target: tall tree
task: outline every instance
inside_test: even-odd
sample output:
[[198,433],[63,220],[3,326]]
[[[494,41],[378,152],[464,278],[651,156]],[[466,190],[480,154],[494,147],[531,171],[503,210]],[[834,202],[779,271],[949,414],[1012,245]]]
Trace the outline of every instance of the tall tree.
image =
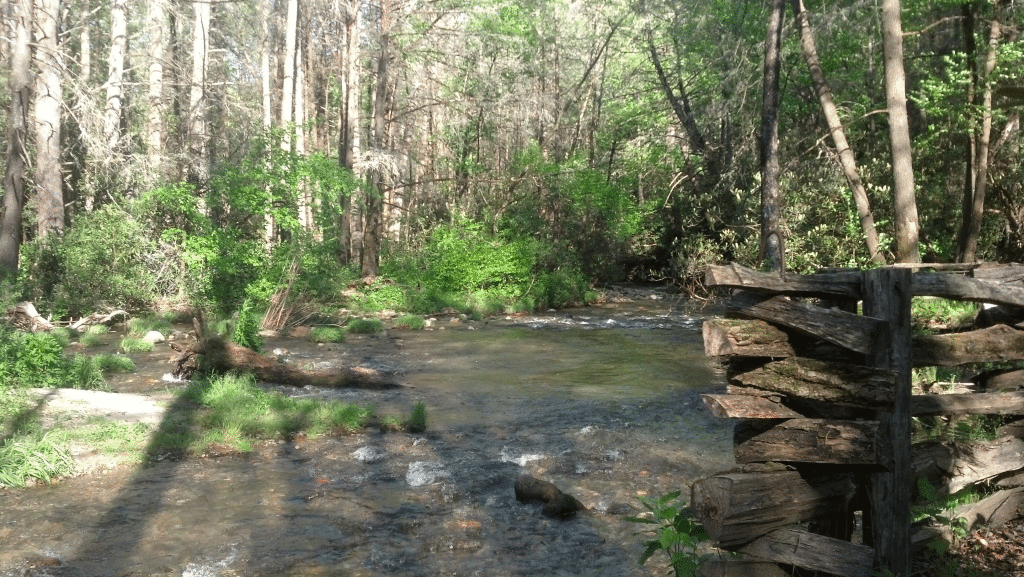
[[856,205],[862,232],[872,261],[884,264],[885,259],[878,247],[878,235],[866,190],[858,169],[855,156],[847,140],[844,128],[818,56],[813,33],[810,24],[809,17],[802,0],[792,0],[794,13],[801,39],[802,49],[816,95],[827,123],[840,165],[846,178]]
[[903,37],[900,0],[881,0],[884,71],[894,188],[893,189],[896,250],[896,261],[903,263],[920,263],[919,240],[919,226],[912,159],[913,155],[907,108],[906,79],[903,58]]
[[[360,153],[360,126],[359,99],[361,80],[359,64],[360,46],[360,12],[361,0],[347,0],[343,5],[342,11],[344,38],[341,53],[341,96],[339,106],[339,144],[338,149],[339,163],[342,167],[351,171],[355,171],[355,161]],[[339,222],[338,257],[339,263],[345,265],[351,261],[353,241],[352,235],[351,196],[346,193],[341,193]]]
[[25,197],[25,174],[26,144],[31,91],[31,51],[30,46],[32,22],[32,9],[31,0],[16,0],[13,4],[13,17],[14,39],[11,56],[11,105],[8,117],[8,143],[2,202],[0,206],[0,281],[16,275],[22,234],[21,220]]
[[165,104],[164,95],[164,39],[167,26],[166,9],[166,0],[149,0],[146,24],[150,57],[148,75],[148,92],[149,108],[147,118],[146,144],[150,170],[158,174],[162,172],[162,157],[163,153]]
[[61,74],[58,50],[57,28],[60,0],[35,0],[34,26],[35,34],[37,76],[35,84],[35,132],[36,154],[35,187],[38,233],[41,238],[53,232],[60,233],[64,230],[65,218],[62,175],[61,170],[61,109],[62,105]]
[[772,0],[764,49],[762,119],[760,149],[761,177],[761,233],[760,250],[762,263],[771,271],[784,272],[784,241],[781,228],[781,197],[779,181],[779,109],[780,101],[779,82],[781,63],[781,43],[785,6],[785,0]]
[[386,194],[386,175],[388,163],[386,159],[387,138],[386,125],[386,111],[388,104],[388,83],[392,20],[394,16],[390,0],[381,0],[379,7],[379,27],[375,85],[373,95],[373,107],[372,130],[374,151],[377,157],[370,174],[371,184],[365,195],[364,210],[365,223],[362,237],[361,272],[364,277],[377,275],[379,265],[381,238],[383,231],[383,200]]
[[[993,12],[989,25],[989,33],[985,58],[980,74],[972,74],[971,100],[979,87],[981,91],[980,124],[970,146],[973,154],[969,155],[967,162],[971,164],[966,170],[967,180],[965,187],[964,208],[957,255],[958,262],[973,262],[975,258],[984,212],[986,191],[988,183],[991,147],[991,136],[993,124],[993,89],[995,83],[992,78],[996,65],[1000,38],[1002,34],[1002,26],[1000,20],[1001,0],[994,0],[993,5]],[[965,35],[970,34],[973,43],[973,29],[969,31],[965,28]],[[964,18],[968,22],[973,22],[974,18]]]
[[207,124],[207,113],[208,101],[206,76],[208,67],[211,17],[211,5],[207,0],[193,1],[194,19],[192,65],[188,114],[188,140],[189,162],[188,180],[198,186],[205,186],[209,176],[209,158]]
[[106,97],[103,130],[104,138],[109,155],[118,150],[118,146],[121,134],[122,96],[122,84],[124,72],[127,43],[127,0],[112,0],[110,10],[111,41],[108,62],[108,74],[106,82]]

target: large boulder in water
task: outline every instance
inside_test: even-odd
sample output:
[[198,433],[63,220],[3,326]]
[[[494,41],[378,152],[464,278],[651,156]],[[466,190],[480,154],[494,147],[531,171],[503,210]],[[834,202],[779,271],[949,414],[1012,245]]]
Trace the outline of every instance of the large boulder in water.
[[545,516],[561,518],[568,517],[579,511],[586,511],[586,507],[572,496],[564,493],[551,483],[526,474],[522,474],[517,477],[515,485],[515,493],[517,500],[524,503],[539,501],[545,503],[542,512]]

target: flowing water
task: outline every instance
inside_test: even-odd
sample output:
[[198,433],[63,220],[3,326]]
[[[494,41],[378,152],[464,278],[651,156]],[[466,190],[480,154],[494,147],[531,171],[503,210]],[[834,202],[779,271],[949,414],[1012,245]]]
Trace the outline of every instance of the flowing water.
[[[643,527],[623,520],[642,511],[637,495],[655,496],[686,487],[697,478],[732,466],[730,426],[709,416],[698,397],[724,379],[701,350],[701,312],[655,291],[642,300],[482,322],[439,316],[432,329],[348,338],[345,344],[318,346],[296,339],[276,339],[266,345],[294,362],[358,364],[397,373],[406,387],[392,392],[276,388],[290,395],[327,396],[376,407],[380,414],[405,414],[420,400],[427,406],[428,430],[422,434],[384,433],[374,429],[355,435],[266,445],[251,454],[169,462],[70,479],[53,486],[0,491],[0,575],[103,576],[144,575],[221,576],[237,575],[458,576],[665,575],[664,559],[638,566]],[[516,476],[523,472],[550,481],[585,504],[589,511],[565,520],[543,517],[540,505],[518,503],[512,490]],[[146,378],[123,381],[117,390],[135,392],[167,387]]]

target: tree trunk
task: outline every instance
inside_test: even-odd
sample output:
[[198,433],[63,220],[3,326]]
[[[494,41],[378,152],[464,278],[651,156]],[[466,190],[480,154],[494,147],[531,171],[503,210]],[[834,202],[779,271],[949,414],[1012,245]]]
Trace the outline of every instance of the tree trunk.
[[801,0],[792,0],[796,21],[800,31],[802,48],[814,89],[817,95],[835,147],[839,162],[849,184],[858,212],[861,227],[871,260],[880,264],[885,264],[885,258],[879,250],[878,236],[865,187],[861,179],[854,154],[848,143],[842,123],[829,86],[826,81],[816,49],[814,37],[809,21],[809,16]]
[[[990,144],[992,128],[993,84],[990,80],[996,65],[999,40],[1002,33],[999,18],[999,3],[997,0],[994,4],[995,12],[991,20],[987,53],[982,75],[978,80],[982,86],[981,125],[975,139],[974,152],[975,160],[973,192],[969,215],[964,218],[965,229],[961,233],[960,262],[974,262],[983,218],[985,198],[989,168]],[[967,207],[966,200],[963,207]]]
[[[362,241],[361,274],[365,277],[376,276],[378,271],[380,247],[382,233],[383,201],[385,193],[386,163],[382,157],[373,170],[370,186],[366,193],[365,208],[365,227]],[[382,156],[387,147],[386,136],[386,121],[388,66],[390,51],[389,15],[386,7],[382,7],[382,31],[379,39],[380,45],[376,73],[376,81],[373,100],[373,137],[375,151]]]
[[37,219],[39,236],[44,237],[52,232],[63,233],[65,222],[63,184],[60,167],[61,145],[60,141],[62,97],[57,37],[57,19],[59,15],[59,0],[36,0],[34,26],[35,33],[37,74],[35,99],[36,149],[35,189],[38,209]]
[[106,100],[103,129],[104,138],[107,149],[105,160],[110,160],[118,149],[121,136],[122,96],[122,86],[127,40],[127,0],[112,0],[110,12],[111,40],[108,63],[108,75],[106,83]]
[[761,193],[761,221],[760,260],[766,269],[775,272],[784,272],[784,242],[780,226],[781,216],[779,178],[779,149],[778,124],[780,96],[779,89],[781,38],[785,8],[785,0],[772,0],[764,49],[762,118],[760,147]]
[[[342,92],[340,105],[339,147],[339,164],[352,172],[355,168],[355,160],[360,153],[359,108],[360,76],[359,71],[359,14],[360,0],[350,0],[347,5],[344,20],[345,37],[343,46],[342,67]],[[340,210],[338,221],[339,234],[338,247],[338,262],[346,266],[352,260],[352,246],[351,193],[341,192],[338,199]]]
[[894,183],[896,261],[903,263],[920,263],[919,240],[919,221],[917,212],[912,157],[912,147],[906,101],[906,83],[903,59],[903,48],[900,0],[881,0],[883,48],[886,93]]
[[30,43],[32,12],[31,0],[17,0],[13,3],[14,15],[14,41],[11,58],[11,104],[8,120],[8,143],[2,202],[0,202],[0,281],[17,275],[22,232],[21,221],[25,198],[25,179],[26,143],[31,91],[31,54]]
[[193,63],[189,103],[189,167],[188,180],[200,188],[205,187],[209,176],[209,156],[206,111],[208,104],[206,77],[208,64],[211,17],[211,5],[207,2],[194,2],[194,13]]
[[147,17],[147,27],[149,35],[149,52],[150,56],[148,80],[148,91],[149,109],[147,119],[146,142],[151,174],[148,179],[153,184],[163,173],[162,161],[164,134],[164,117],[165,111],[163,70],[164,48],[164,34],[166,26],[166,0],[150,0]]
[[[287,7],[287,18],[285,26],[285,55],[284,55],[282,96],[280,116],[281,127],[285,130],[289,130],[288,126],[293,120],[293,114],[295,87],[296,34],[298,11],[298,0],[288,0]],[[282,142],[282,148],[290,151],[290,138]]]

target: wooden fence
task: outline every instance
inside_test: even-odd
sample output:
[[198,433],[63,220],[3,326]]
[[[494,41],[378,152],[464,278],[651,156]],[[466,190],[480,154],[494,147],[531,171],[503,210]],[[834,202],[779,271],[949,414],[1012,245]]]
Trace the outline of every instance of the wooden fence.
[[[703,331],[706,354],[725,360],[728,382],[725,393],[704,395],[704,402],[717,417],[736,419],[734,449],[739,468],[694,483],[690,506],[720,548],[741,553],[738,558],[706,560],[697,572],[704,577],[786,575],[778,564],[849,577],[870,577],[876,569],[886,568],[895,575],[909,575],[911,550],[935,536],[936,529],[912,528],[911,508],[918,479],[927,479],[941,496],[983,482],[997,492],[963,513],[971,524],[998,525],[1024,514],[1024,421],[1008,419],[994,441],[965,443],[931,441],[911,445],[911,417],[976,414],[1024,415],[1024,370],[995,371],[981,375],[971,384],[912,394],[912,367],[1024,360],[1024,266],[974,268],[966,274],[931,273],[893,267],[867,271],[838,271],[802,276],[759,273],[735,264],[708,268],[707,286],[734,289],[726,317],[706,321]],[[986,317],[1004,316],[1007,323],[965,332],[913,337],[910,314],[911,297],[935,296],[997,305]],[[853,531],[857,514],[863,521],[862,532]]]

